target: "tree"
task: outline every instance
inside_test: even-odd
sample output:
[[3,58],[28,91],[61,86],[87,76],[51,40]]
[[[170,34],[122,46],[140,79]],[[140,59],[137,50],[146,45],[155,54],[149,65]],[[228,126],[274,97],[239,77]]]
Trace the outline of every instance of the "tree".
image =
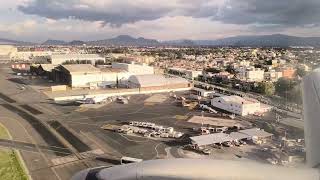
[[305,76],[307,73],[305,70],[306,69],[301,68],[297,68],[296,74],[301,77]]
[[293,102],[297,104],[302,104],[302,93],[300,85],[296,85],[296,86],[292,88],[289,92],[289,93],[288,97],[289,101]]
[[275,91],[275,87],[273,83],[271,82],[260,82],[257,87],[256,90],[259,93],[267,96],[271,96],[274,95]]
[[226,67],[226,71],[230,73],[231,74],[236,74],[235,69],[229,65]]
[[221,71],[221,70],[214,68],[209,68],[205,69],[206,72],[215,73],[220,73]]
[[281,96],[283,97],[287,97],[288,96],[288,92],[295,86],[295,83],[292,81],[288,79],[282,78],[281,78],[276,82],[275,89],[276,93]]

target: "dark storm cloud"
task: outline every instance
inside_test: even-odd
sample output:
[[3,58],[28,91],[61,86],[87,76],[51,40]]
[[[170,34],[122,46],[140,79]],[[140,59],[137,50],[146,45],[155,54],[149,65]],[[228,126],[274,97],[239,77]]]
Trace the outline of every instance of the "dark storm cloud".
[[221,12],[212,18],[215,20],[221,21],[225,23],[238,24],[272,24],[282,26],[302,26],[310,24],[318,24],[320,21],[320,0],[230,0],[218,11]]
[[[115,1],[107,0],[93,0],[89,1],[77,0],[33,0],[22,6],[19,6],[18,9],[26,14],[32,14],[54,19],[75,18],[90,21],[103,21],[104,24],[119,25],[145,20],[154,20],[166,16],[187,16],[197,18],[208,18],[230,24],[251,24],[289,26],[302,26],[314,24],[319,24],[320,20],[320,0],[224,0],[155,0],[145,1],[141,0],[137,1],[133,0],[119,0]],[[109,2],[107,3],[102,3],[102,7],[96,6],[92,6],[93,2]]]
[[106,9],[97,9],[96,7],[92,7],[84,5],[83,7],[76,5],[80,5],[79,0],[36,0],[28,3],[28,4],[18,7],[19,10],[26,14],[31,14],[53,19],[59,19],[72,18],[90,21],[104,21],[105,23],[109,23],[113,25],[119,25],[138,21],[143,20],[152,20],[157,19],[161,17],[171,10],[167,8],[145,8],[142,3],[138,6],[132,6],[131,4],[127,4],[127,6],[120,6],[122,7],[114,6],[107,6]]

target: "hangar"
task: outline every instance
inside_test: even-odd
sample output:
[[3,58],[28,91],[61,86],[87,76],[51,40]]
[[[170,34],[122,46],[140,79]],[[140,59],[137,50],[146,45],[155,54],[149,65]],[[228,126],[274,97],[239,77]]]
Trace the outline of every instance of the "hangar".
[[133,75],[129,77],[128,82],[128,87],[131,88],[150,89],[168,89],[172,88],[173,89],[182,88],[186,88],[191,87],[191,84],[186,80],[182,78],[168,78],[162,75],[147,74],[145,75]]

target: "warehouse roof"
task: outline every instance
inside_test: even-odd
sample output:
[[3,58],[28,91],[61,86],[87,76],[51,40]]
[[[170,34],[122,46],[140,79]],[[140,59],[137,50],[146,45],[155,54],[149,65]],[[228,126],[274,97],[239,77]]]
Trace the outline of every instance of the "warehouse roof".
[[50,64],[40,64],[41,68],[45,71],[50,72],[56,67],[56,65]]
[[141,86],[142,87],[159,86],[163,86],[173,84],[179,84],[188,83],[188,81],[182,78],[167,78],[164,76],[162,75],[149,74],[145,75],[135,75],[131,76],[130,75],[129,82],[137,84]]
[[205,135],[190,137],[190,138],[193,142],[193,143],[198,145],[199,146],[208,145],[217,143],[221,143],[234,140],[227,134],[223,133],[217,133],[213,134]]
[[247,139],[251,137],[252,136],[250,136],[247,134],[242,133],[238,132],[232,132],[231,134],[230,132],[230,137],[234,140],[238,140]]
[[112,68],[100,68],[101,71],[105,73],[115,73],[126,72],[128,71],[122,70],[124,69]]
[[69,65],[62,65],[63,68],[70,72],[70,74],[75,73],[86,73],[101,72],[100,69],[97,68],[90,64],[71,64]]
[[55,54],[51,55],[51,58],[54,59],[66,59],[71,60],[84,59],[88,58],[86,59],[102,59],[104,58],[97,54]]
[[245,134],[250,135],[248,136],[254,137],[254,136],[262,138],[271,137],[273,134],[263,131],[265,130],[256,129],[258,128],[253,128],[251,129],[241,130],[238,132]]
[[222,99],[227,102],[229,102],[241,104],[241,103],[246,104],[256,103],[256,102],[250,99],[246,99],[239,96],[233,95],[231,96],[226,96],[218,97],[216,98]]

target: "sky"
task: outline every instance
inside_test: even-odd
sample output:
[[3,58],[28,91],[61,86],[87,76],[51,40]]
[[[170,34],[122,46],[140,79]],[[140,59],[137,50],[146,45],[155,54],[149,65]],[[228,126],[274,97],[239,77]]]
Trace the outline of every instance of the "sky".
[[279,33],[300,36],[320,36],[320,0],[1,0],[0,11],[0,38],[37,42],[42,42],[48,39],[54,39],[70,41],[73,40],[91,40],[106,39],[114,37],[118,35],[130,35],[134,37],[142,37],[160,40],[175,40],[179,39],[208,40],[240,35],[253,35],[274,34]]

